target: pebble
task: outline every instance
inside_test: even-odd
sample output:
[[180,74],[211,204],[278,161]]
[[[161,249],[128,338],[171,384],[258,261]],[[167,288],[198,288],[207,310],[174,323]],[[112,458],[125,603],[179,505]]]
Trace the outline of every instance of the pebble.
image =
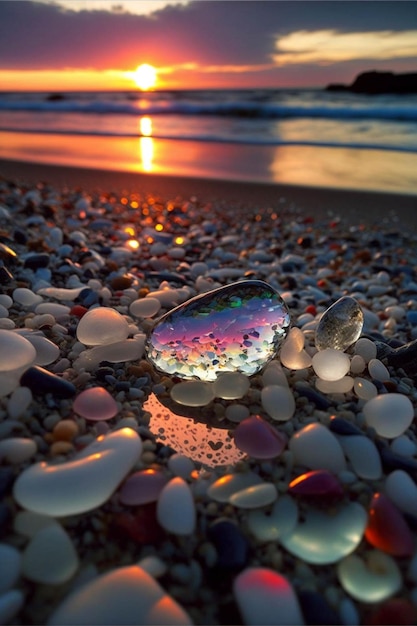
[[61,398],[71,398],[77,393],[74,384],[64,378],[58,376],[39,366],[32,366],[26,370],[20,379],[21,386],[27,387],[35,395],[44,395],[50,393],[54,396]]
[[374,428],[378,435],[388,438],[394,438],[399,436],[404,433],[411,424],[414,418],[414,411],[413,404],[407,396],[396,393],[390,393],[388,394],[378,395],[364,403],[363,411],[367,425]]
[[96,346],[92,348],[82,351],[79,357],[74,363],[74,369],[79,370],[84,369],[88,371],[92,371],[99,367],[100,363],[104,361],[111,363],[118,363],[142,359],[145,343],[145,335],[137,335],[132,339],[127,339],[104,345]]
[[339,617],[336,611],[331,607],[323,596],[315,591],[305,589],[298,592],[298,596],[305,622],[310,625],[326,625],[331,626],[339,623]]
[[19,578],[21,570],[21,554],[19,550],[13,546],[5,543],[0,543],[0,595],[10,590],[15,585]]
[[291,481],[288,486],[288,492],[293,495],[297,495],[306,496],[310,498],[323,498],[340,499],[344,494],[344,490],[340,482],[335,475],[327,470],[314,470],[301,475]]
[[264,387],[261,392],[261,402],[263,408],[271,418],[277,421],[287,421],[293,417],[295,410],[295,401],[294,396],[290,388],[278,385],[269,385]]
[[388,497],[381,493],[375,493],[369,506],[368,515],[369,513],[368,524],[365,531],[365,536],[368,542],[373,546],[393,556],[404,557],[411,557],[414,551],[414,539],[409,527],[404,517]]
[[329,381],[318,378],[316,381],[316,388],[323,393],[330,394],[335,394],[340,393],[344,394],[350,392],[354,386],[354,379],[349,376],[345,376],[335,381]]
[[236,446],[241,450],[250,456],[256,459],[270,459],[278,457],[283,451],[287,442],[287,438],[285,434],[281,432],[257,415],[254,415],[241,421],[236,428],[234,432],[234,441]]
[[242,490],[257,485],[262,484],[262,480],[258,474],[248,471],[249,472],[242,473],[226,474],[212,483],[208,489],[207,494],[210,498],[218,502],[229,502],[230,497]]
[[161,586],[144,570],[136,565],[114,569],[97,577],[72,593],[61,603],[48,619],[48,626],[82,626],[86,624],[108,626],[116,624],[125,625],[135,624],[145,626],[152,624],[166,624],[184,626],[192,623],[188,615],[172,597],[165,593]]
[[264,483],[248,487],[247,487],[231,495],[229,499],[229,503],[239,508],[252,509],[266,506],[274,502],[278,496],[277,489],[273,483]]
[[351,502],[346,505],[342,505],[330,514],[320,510],[312,508],[307,510],[303,521],[299,522],[292,533],[281,537],[281,543],[290,553],[308,563],[322,565],[336,563],[341,559],[354,551],[361,541],[367,524],[367,513],[361,505],[355,502]]
[[385,484],[385,493],[389,498],[402,512],[407,513],[417,518],[417,486],[408,473],[401,469],[397,469],[392,472],[386,477]]
[[93,387],[84,390],[76,397],[73,403],[73,408],[74,412],[88,420],[95,420],[99,421],[111,419],[116,416],[119,410],[117,403],[107,390],[102,387]]
[[325,348],[314,355],[312,359],[312,365],[315,372],[320,379],[327,381],[336,381],[344,377],[349,372],[350,366],[350,360],[347,354],[333,348]]
[[25,601],[25,596],[21,590],[14,589],[0,595],[0,624],[7,624],[11,622],[19,612],[23,606]]
[[399,567],[391,556],[377,550],[373,550],[367,554],[365,560],[357,555],[349,555],[338,564],[337,569],[338,576],[341,584],[348,594],[360,602],[377,603],[391,597],[401,589],[402,585],[402,577]]
[[298,370],[310,367],[312,362],[311,357],[304,348],[305,338],[303,331],[296,327],[290,328],[290,330],[286,339],[283,343],[279,356],[282,365],[292,370]]
[[185,381],[177,384],[172,387],[170,393],[172,400],[182,405],[198,407],[201,406],[205,406],[211,402],[215,398],[214,386],[209,383],[201,381]]
[[372,440],[362,435],[354,435],[347,437],[340,437],[339,441],[343,450],[353,469],[357,476],[369,480],[379,480],[382,476],[382,466],[380,456],[378,450]]
[[288,495],[283,495],[278,498],[273,505],[271,511],[266,512],[258,509],[249,511],[247,519],[249,529],[259,542],[264,542],[275,541],[284,536],[292,533],[297,524],[299,512],[297,504],[293,498]]
[[73,544],[67,532],[58,524],[51,524],[38,531],[32,538],[23,553],[22,562],[22,574],[28,579],[42,584],[59,585],[71,579],[76,572],[79,566],[79,559]]
[[370,400],[378,395],[378,391],[376,386],[370,381],[364,378],[356,377],[354,380],[354,384],[353,388],[356,395],[360,398],[364,400]]
[[195,470],[195,465],[191,459],[185,455],[176,453],[176,454],[171,455],[168,461],[168,467],[174,475],[179,476],[185,480],[190,478],[191,473]]
[[249,555],[249,542],[237,523],[225,518],[220,517],[213,522],[208,528],[207,535],[208,539],[212,542],[216,549],[217,553],[216,567],[221,570],[226,569],[242,569],[247,563]]
[[24,510],[18,512],[14,520],[14,531],[28,538],[31,538],[36,535],[39,531],[48,526],[59,523],[52,517]]
[[390,375],[388,370],[385,366],[380,360],[375,358],[370,360],[368,364],[368,370],[371,377],[376,380],[383,382],[390,380]]
[[361,334],[364,322],[364,318],[362,310],[358,302],[353,298],[349,296],[343,296],[325,311],[321,317],[315,333],[315,345],[319,351],[324,350],[329,348],[343,351],[357,341]]
[[25,438],[9,437],[11,438],[4,439],[0,441],[0,462],[4,462],[14,464],[19,464],[28,460],[37,453],[37,447],[36,443],[33,439]]
[[155,316],[159,311],[161,307],[161,304],[159,299],[151,297],[146,297],[134,301],[130,304],[129,308],[129,312],[132,316],[140,318],[150,318]]
[[36,351],[32,344],[24,337],[12,331],[0,329],[0,343],[1,347],[0,356],[0,396],[7,395],[15,389],[18,385],[18,381],[21,374],[35,362],[36,356]]
[[27,308],[36,306],[38,304],[43,302],[43,299],[40,294],[36,294],[31,290],[25,287],[15,288],[12,293],[12,297],[15,302]]
[[97,307],[88,311],[79,321],[76,332],[78,341],[88,346],[105,345],[125,340],[128,336],[129,330],[128,324],[126,320],[119,312],[112,308],[108,307]]
[[312,470],[320,470],[325,469],[336,474],[346,469],[346,463],[342,448],[339,442],[333,433],[320,423],[312,423],[302,428],[293,435],[289,442],[289,448],[293,455],[294,464],[306,467]]
[[60,355],[60,350],[58,346],[44,336],[40,336],[33,333],[28,333],[25,337],[34,347],[36,351],[36,358],[34,363],[37,365],[48,365],[52,363],[58,359]]
[[247,568],[235,578],[233,589],[235,598],[244,623],[249,626],[271,625],[303,625],[304,621],[296,594],[290,582],[282,575],[271,569],[259,567]]
[[153,328],[148,341],[147,350],[147,358],[159,371],[182,378],[198,378],[203,381],[214,381],[220,373],[229,371],[252,375],[262,369],[267,361],[274,357],[281,342],[287,334],[290,323],[290,316],[287,307],[277,291],[262,281],[248,280],[234,283],[197,296],[165,314]]
[[[15,500],[24,508],[42,514],[58,517],[73,515],[92,510],[107,501],[116,488],[135,464],[141,454],[142,442],[136,432],[128,428],[124,428],[98,438],[67,462],[56,465],[43,462],[32,465],[21,473],[15,482],[13,491]],[[67,497],[70,492],[71,498]]]
[[230,400],[239,399],[243,398],[250,388],[250,383],[248,377],[238,372],[225,372],[220,374],[213,384],[213,390],[215,397]]
[[181,477],[175,477],[168,482],[162,489],[159,495],[157,506],[157,518],[159,523],[167,532],[182,536],[193,534],[196,523],[196,513],[194,501],[191,490],[186,482]]

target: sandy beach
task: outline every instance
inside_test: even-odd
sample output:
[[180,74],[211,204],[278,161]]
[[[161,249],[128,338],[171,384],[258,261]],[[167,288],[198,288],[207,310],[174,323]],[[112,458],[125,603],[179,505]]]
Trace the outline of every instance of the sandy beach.
[[[416,519],[417,432],[414,419],[417,394],[415,349],[417,318],[417,196],[93,170],[0,160],[0,211],[2,242],[2,288],[0,296],[0,412],[1,506],[0,578],[8,581],[0,603],[0,623],[51,624],[282,624],[410,624],[416,622]],[[193,373],[196,338],[193,330],[190,357],[177,356],[187,347],[186,314],[189,297],[208,295],[199,325],[198,360],[203,357],[202,380],[180,379],[184,362]],[[220,336],[215,314],[224,305],[225,329],[247,314],[245,289],[255,293],[255,312],[266,307],[274,322],[256,318],[236,353],[237,337]],[[176,352],[154,342],[159,317],[182,305]],[[237,370],[204,379],[204,370],[219,367],[207,347],[217,332]],[[285,335],[271,361],[270,340],[260,341],[272,326]],[[261,334],[254,375],[245,376],[246,358]],[[221,303],[212,292],[214,288],[227,290]],[[152,343],[159,367],[149,358]]]

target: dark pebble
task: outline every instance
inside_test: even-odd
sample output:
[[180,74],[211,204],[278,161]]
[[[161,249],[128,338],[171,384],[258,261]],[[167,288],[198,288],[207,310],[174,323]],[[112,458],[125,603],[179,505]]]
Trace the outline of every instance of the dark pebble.
[[18,257],[15,251],[13,250],[8,246],[3,243],[0,243],[0,257],[5,263],[7,265],[15,264],[18,260]]
[[394,349],[387,357],[388,364],[394,367],[401,368],[411,374],[417,373],[417,340],[414,340],[398,348]]
[[41,268],[46,268],[49,264],[50,258],[49,254],[45,253],[36,253],[38,254],[33,254],[26,258],[24,262],[24,267],[34,270]]
[[13,238],[15,242],[22,245],[26,245],[28,240],[28,238],[26,232],[20,229],[15,229],[14,233],[13,234]]
[[10,467],[0,467],[0,498],[5,497],[12,485],[14,481],[14,470]]
[[114,229],[114,224],[111,220],[103,219],[97,219],[97,220],[90,222],[88,228],[93,231],[97,231]]
[[70,382],[53,374],[40,366],[33,366],[24,372],[20,380],[20,384],[27,387],[36,395],[44,395],[48,393],[61,398],[68,398],[73,397],[76,393],[76,387]]
[[402,456],[394,452],[384,443],[377,439],[376,438],[375,442],[379,450],[382,464],[385,470],[390,472],[395,470],[400,469],[414,475],[417,473],[417,460],[408,457]]
[[100,367],[95,371],[95,375],[97,379],[101,381],[105,381],[107,376],[113,376],[114,374],[114,370],[112,367],[108,366],[102,366],[104,367]]
[[417,325],[417,311],[413,310],[407,312],[406,317],[407,321],[412,325]]
[[130,388],[130,386],[129,382],[125,381],[117,381],[114,388],[115,392],[119,392],[121,391],[128,392]]
[[0,284],[6,284],[12,281],[14,278],[13,274],[4,266],[2,262],[0,262]]
[[246,538],[236,523],[228,519],[220,518],[214,522],[210,526],[207,534],[209,539],[214,545],[217,551],[218,557],[216,564],[216,568],[222,569],[235,570],[242,569],[246,564],[248,560],[249,545]]
[[331,406],[331,402],[323,395],[317,391],[311,388],[308,384],[298,381],[294,386],[294,387],[300,395],[306,397],[310,401],[314,403],[319,410],[327,410]]
[[0,502],[0,536],[1,536],[5,535],[8,530],[12,517],[10,508],[4,503]]
[[147,278],[153,278],[162,281],[176,282],[184,285],[189,284],[187,280],[184,276],[177,273],[171,272],[147,272],[146,275]]
[[362,430],[354,424],[343,418],[339,417],[336,417],[330,420],[329,429],[333,432],[342,435],[362,435],[364,434]]
[[329,605],[322,595],[314,591],[308,590],[303,590],[298,593],[298,597],[306,624],[311,625],[337,625],[342,624],[338,615]]
[[77,301],[78,302],[82,304],[84,306],[88,308],[94,304],[97,304],[99,301],[99,297],[97,293],[91,289],[87,288],[82,290],[78,296]]

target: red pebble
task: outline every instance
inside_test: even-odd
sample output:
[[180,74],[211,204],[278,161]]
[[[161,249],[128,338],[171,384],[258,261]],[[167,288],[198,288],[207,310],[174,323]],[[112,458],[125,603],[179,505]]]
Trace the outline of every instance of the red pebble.
[[88,310],[87,308],[81,305],[75,305],[71,308],[70,313],[70,314],[75,316],[81,319],[85,314]]
[[391,500],[381,493],[376,493],[373,497],[368,510],[369,515],[368,524],[365,531],[365,536],[369,543],[375,547],[391,555],[399,557],[407,557],[412,555],[414,551],[414,542],[412,534],[408,525],[402,514],[391,501]]
[[315,306],[313,305],[308,305],[305,309],[305,313],[308,313],[315,316],[317,312],[317,310]]
[[130,512],[122,512],[115,515],[112,524],[112,529],[113,533],[122,538],[129,539],[140,545],[146,545],[158,542],[165,536],[163,529],[158,524],[156,516],[156,503],[150,503],[150,504],[139,506],[134,513]]
[[289,485],[288,490],[290,494],[304,496],[314,498],[340,498],[345,494],[342,486],[338,479],[333,474],[327,470],[314,470],[296,477]]
[[401,626],[416,624],[417,620],[417,609],[412,603],[405,599],[401,598],[392,598],[383,603],[370,614],[364,623],[370,626],[387,625],[395,624]]

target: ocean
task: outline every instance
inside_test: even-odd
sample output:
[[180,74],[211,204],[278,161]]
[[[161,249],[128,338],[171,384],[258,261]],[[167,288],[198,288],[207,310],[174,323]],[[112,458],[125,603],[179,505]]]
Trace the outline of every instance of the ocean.
[[392,95],[370,96],[316,89],[257,89],[253,90],[189,90],[141,92],[75,92],[59,94],[40,92],[0,92],[0,158],[55,164],[186,176],[375,190],[417,194],[417,95]]

